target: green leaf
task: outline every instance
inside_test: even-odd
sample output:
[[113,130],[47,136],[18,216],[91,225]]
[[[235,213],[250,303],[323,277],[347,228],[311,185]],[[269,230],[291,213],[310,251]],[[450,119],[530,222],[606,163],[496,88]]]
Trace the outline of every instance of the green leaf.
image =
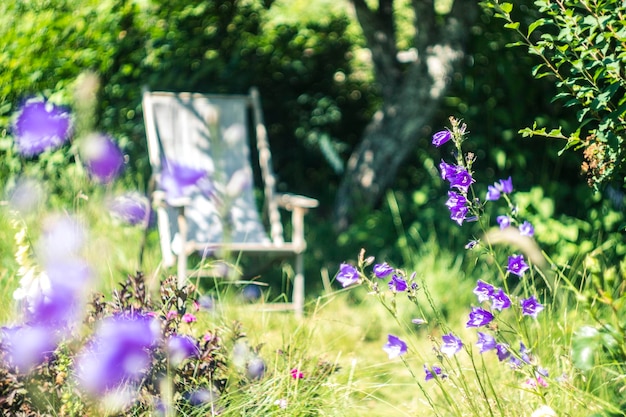
[[509,22],[504,25],[504,27],[509,29],[516,30],[519,28],[520,24],[519,22]]
[[573,334],[571,351],[573,363],[575,367],[584,371],[590,371],[594,366],[595,360],[602,348],[602,336],[598,330],[590,326],[584,326],[580,328]]
[[547,20],[548,19],[538,19],[529,25],[527,33],[527,36],[530,37],[530,36],[537,28],[546,24]]
[[500,7],[503,12],[507,14],[511,13],[511,12],[513,9],[513,4],[511,3],[502,3]]

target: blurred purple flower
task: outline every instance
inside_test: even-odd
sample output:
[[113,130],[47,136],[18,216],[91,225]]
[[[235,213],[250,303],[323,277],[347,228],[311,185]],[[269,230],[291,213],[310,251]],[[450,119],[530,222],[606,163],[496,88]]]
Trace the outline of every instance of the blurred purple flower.
[[104,134],[96,133],[90,135],[84,139],[82,146],[82,155],[88,171],[95,180],[101,183],[109,183],[115,179],[122,171],[124,164],[124,156],[119,147],[110,136]]
[[386,277],[393,272],[394,269],[390,266],[389,266],[387,262],[385,262],[381,264],[375,264],[373,268],[374,275],[378,278],[382,278],[381,279]]
[[219,394],[216,390],[200,388],[186,394],[185,397],[189,403],[193,406],[197,406],[199,407],[207,404],[211,404],[215,402],[219,398]]
[[453,191],[448,191],[448,199],[446,205],[449,209],[451,214],[450,218],[456,222],[460,225],[464,222],[467,216],[469,209],[467,206],[468,201],[466,197]]
[[519,227],[519,231],[522,236],[534,237],[534,229],[533,225],[529,222],[528,221],[524,221]]
[[479,348],[479,353],[483,353],[490,350],[496,349],[496,342],[494,337],[488,334],[480,332],[477,332],[478,338],[477,345]]
[[526,299],[521,300],[520,302],[522,309],[522,314],[528,316],[535,318],[537,318],[537,315],[544,309],[543,305],[539,303],[534,295]]
[[69,139],[72,130],[70,114],[65,108],[58,106],[43,99],[31,99],[26,102],[20,110],[13,127],[15,134],[15,140],[19,153],[27,157],[37,155],[47,150],[59,147]]
[[436,133],[432,136],[432,144],[437,147],[441,146],[450,140],[452,136],[450,131],[446,130],[442,131],[440,131]]
[[490,312],[481,308],[473,307],[469,315],[469,319],[467,323],[466,322],[466,327],[481,327],[486,325],[493,321],[494,317]]
[[507,273],[508,272],[522,277],[525,271],[529,269],[529,267],[526,263],[524,259],[523,255],[511,255],[508,259]]
[[425,319],[421,318],[415,318],[411,320],[412,323],[418,325],[426,324],[428,322]]
[[114,198],[109,204],[109,209],[112,216],[131,225],[145,224],[147,221],[150,213],[149,202],[147,198],[135,192],[129,192]]
[[93,395],[100,395],[120,387],[124,384],[136,382],[149,370],[152,358],[151,351],[157,344],[159,340],[159,325],[157,321],[147,316],[138,315],[134,317],[115,316],[103,319],[96,330],[92,341],[84,347],[82,351],[77,357],[75,370],[80,386]]
[[485,200],[490,201],[495,201],[499,199],[501,195],[501,191],[495,186],[494,185],[489,185]]
[[500,229],[504,229],[510,226],[511,222],[511,218],[509,216],[503,215],[501,215],[496,217],[496,222],[499,224],[500,228]]
[[241,295],[244,301],[249,302],[255,302],[262,297],[262,292],[259,286],[255,284],[247,284],[242,290]]
[[451,357],[461,350],[463,344],[460,338],[451,333],[448,334],[444,335],[443,334],[442,339],[443,343],[440,349],[442,353],[446,354],[447,356]]
[[194,168],[171,161],[164,161],[161,175],[160,184],[166,194],[166,200],[171,203],[178,199],[189,196],[194,190],[198,188],[203,192],[209,193],[213,190],[203,189],[201,182],[207,175],[207,172],[201,169]]
[[425,381],[428,381],[433,379],[436,377],[446,378],[447,375],[443,373],[442,369],[438,366],[434,365],[431,370],[425,365],[424,364],[425,377]]
[[26,177],[22,177],[17,180],[14,188],[8,193],[8,199],[10,207],[22,213],[29,213],[37,209],[40,204],[44,201],[45,196],[44,187],[38,180]]
[[186,335],[171,335],[167,341],[166,348],[170,362],[175,366],[179,365],[181,363],[186,359],[198,355],[199,351],[196,342],[190,337]]
[[499,182],[499,187],[502,192],[506,194],[508,194],[512,193],[513,189],[512,179],[510,176],[506,179],[501,179]]
[[408,287],[407,283],[403,278],[399,276],[394,274],[391,280],[388,285],[390,290],[394,291],[395,292],[402,292],[406,291]]
[[482,302],[488,300],[492,295],[494,291],[494,287],[490,284],[484,282],[478,279],[476,286],[472,292],[478,297],[478,302]]
[[56,337],[53,329],[48,327],[25,325],[21,326],[0,328],[0,357],[4,359],[9,366],[17,368],[18,372],[23,374],[29,372],[33,367],[43,363],[47,356],[53,352],[56,348]]
[[246,367],[246,374],[249,379],[253,380],[257,380],[262,378],[265,374],[266,370],[266,366],[265,361],[261,358],[255,355],[248,363]]
[[387,353],[390,359],[398,357],[406,353],[407,351],[407,346],[405,342],[396,336],[389,334],[388,337],[388,342],[383,346],[383,350]]
[[347,263],[343,263],[340,265],[340,269],[336,277],[337,281],[342,284],[343,289],[351,285],[355,284],[359,282],[359,275],[357,269],[353,266]]
[[509,350],[508,345],[504,344],[497,344],[496,347],[495,347],[498,359],[502,362],[506,359],[511,356],[511,354]]
[[500,311],[510,307],[511,303],[510,299],[507,295],[503,290],[504,289],[499,288],[498,290],[493,293],[491,298],[492,302],[491,304],[493,309]]

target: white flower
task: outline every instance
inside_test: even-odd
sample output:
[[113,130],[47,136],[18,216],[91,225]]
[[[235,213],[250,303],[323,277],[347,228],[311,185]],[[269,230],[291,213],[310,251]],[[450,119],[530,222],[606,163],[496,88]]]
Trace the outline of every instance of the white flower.
[[531,417],[557,417],[557,413],[550,407],[546,405],[542,405],[532,413]]

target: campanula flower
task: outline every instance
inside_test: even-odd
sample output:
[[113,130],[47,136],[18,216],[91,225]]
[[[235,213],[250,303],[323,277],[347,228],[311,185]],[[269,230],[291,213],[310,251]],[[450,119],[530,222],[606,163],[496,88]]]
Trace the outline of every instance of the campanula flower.
[[201,169],[186,166],[176,162],[171,161],[163,162],[163,169],[161,173],[160,185],[166,194],[166,201],[171,203],[178,199],[189,196],[194,190],[198,189],[206,194],[211,194],[210,186],[203,186],[202,180],[207,178],[207,172]]
[[8,365],[17,368],[17,371],[22,374],[29,372],[35,366],[43,363],[47,356],[50,356],[56,348],[55,334],[53,329],[49,327],[37,325],[26,325],[4,328],[0,328],[0,359],[4,359]]
[[196,342],[191,337],[184,335],[176,335],[176,334],[169,337],[166,344],[166,350],[170,361],[175,367],[184,361],[184,360],[193,356],[197,356],[199,352]]
[[360,278],[357,269],[353,266],[347,263],[343,263],[340,265],[340,269],[336,277],[337,281],[342,284],[343,289],[351,285],[358,283]]
[[500,288],[496,291],[494,291],[491,297],[492,302],[491,305],[493,309],[500,311],[510,307],[511,303],[510,299],[504,291],[504,290]]
[[451,181],[451,179],[455,177],[458,171],[458,167],[455,165],[446,163],[445,161],[441,160],[439,167],[440,169],[440,175],[443,180]]
[[535,318],[537,318],[537,315],[544,309],[543,305],[539,303],[534,295],[526,299],[521,300],[520,302],[522,309],[522,314],[528,316]]
[[477,296],[479,302],[487,301],[492,295],[494,291],[494,287],[490,284],[484,282],[478,279],[476,286],[472,292]]
[[159,325],[157,321],[147,316],[138,315],[134,317],[127,317],[117,316],[106,318],[100,322],[92,340],[77,357],[76,364],[76,374],[82,388],[93,395],[99,395],[117,389],[127,383],[138,382],[149,369],[151,361],[151,350],[157,345],[159,338]]
[[481,327],[486,325],[493,321],[494,317],[490,312],[481,308],[473,307],[469,315],[469,319],[467,323],[466,322],[466,327]]
[[502,362],[511,356],[508,345],[506,344],[497,344],[496,347],[495,347],[498,359]]
[[27,157],[37,155],[47,150],[57,148],[63,144],[69,139],[72,129],[72,125],[69,111],[62,107],[41,99],[31,99],[24,104],[20,110],[13,127],[15,137],[15,141],[19,153]]
[[499,182],[499,187],[502,192],[503,193],[508,194],[512,193],[513,189],[512,179],[510,176],[506,179],[501,179]]
[[511,219],[509,216],[503,215],[501,215],[496,217],[496,222],[499,224],[500,228],[500,229],[504,229],[510,226],[511,224]]
[[444,335],[443,334],[442,339],[443,343],[440,349],[442,353],[446,354],[447,356],[451,357],[461,350],[463,344],[460,338],[451,333],[448,334]]
[[403,292],[407,290],[408,286],[406,280],[399,276],[394,274],[391,280],[388,285],[389,285],[389,289],[395,292]]
[[523,255],[513,255],[509,256],[508,261],[507,272],[514,274],[521,277],[523,276],[524,272],[528,270],[529,268],[524,259]]
[[495,201],[499,199],[501,195],[501,191],[497,187],[493,185],[489,185],[487,193],[485,199],[488,201]]
[[118,145],[115,142],[112,137],[104,134],[94,133],[85,138],[81,148],[81,154],[87,169],[93,179],[104,184],[109,183],[117,177],[122,171],[124,164],[124,156]]
[[458,171],[450,181],[450,186],[456,188],[466,195],[469,189],[469,188],[475,181],[469,172],[465,168],[459,167]]
[[150,214],[149,202],[147,198],[135,192],[130,192],[117,196],[111,200],[108,206],[111,216],[131,225],[145,224]]
[[386,277],[393,272],[393,268],[390,266],[385,262],[381,264],[375,264],[373,268],[374,275],[378,278],[382,278],[381,279]]
[[534,229],[533,225],[529,222],[528,221],[524,221],[519,227],[519,231],[521,235],[531,237],[535,236],[534,235]]
[[388,337],[388,342],[383,346],[383,350],[388,354],[390,360],[406,353],[407,351],[407,344],[395,335],[389,334]]
[[480,354],[490,350],[496,349],[497,344],[494,337],[488,334],[480,332],[477,332],[478,338],[477,344]]
[[443,373],[442,369],[438,366],[434,365],[431,370],[425,365],[424,364],[425,377],[425,381],[428,381],[433,379],[436,377],[446,378],[447,375]]
[[436,133],[432,136],[432,144],[437,147],[441,146],[450,140],[452,136],[451,132],[447,130],[443,130],[445,131],[440,131]]

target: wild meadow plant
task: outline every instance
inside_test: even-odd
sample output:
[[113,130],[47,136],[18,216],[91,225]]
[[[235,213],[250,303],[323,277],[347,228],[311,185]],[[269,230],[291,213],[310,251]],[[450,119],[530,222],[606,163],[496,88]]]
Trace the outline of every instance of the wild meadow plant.
[[[261,345],[251,346],[238,321],[224,325],[219,319],[218,298],[201,292],[197,284],[179,285],[173,275],[160,279],[155,292],[142,273],[131,274],[116,285],[111,294],[100,293],[96,265],[88,260],[90,235],[89,220],[77,210],[63,208],[54,214],[46,210],[44,183],[25,176],[9,191],[7,206],[15,231],[17,275],[19,286],[12,294],[17,306],[12,321],[0,328],[0,414],[15,416],[80,416],[128,415],[171,416],[306,414],[308,408],[319,409],[325,382],[336,370],[335,364],[318,362],[303,355],[292,356],[287,349],[276,354],[272,369],[261,353]],[[38,97],[26,101],[16,115],[12,131],[14,146],[24,165],[34,165],[54,152],[67,152],[86,178],[75,177],[77,194],[88,200],[87,190],[103,185],[112,195],[112,184],[124,169],[124,154],[112,136],[90,130],[89,110],[83,101],[77,100],[75,113],[44,98]],[[132,191],[110,196],[105,205],[112,217],[130,226],[148,227],[151,211],[148,199],[140,193]],[[172,163],[159,184],[169,198],[184,196],[192,187],[211,188],[206,173]],[[79,91],[78,97],[94,95]]]
[[[623,313],[616,313],[618,324],[610,324],[598,310],[581,301],[585,293],[564,273],[567,269],[556,266],[534,240],[534,226],[523,218],[515,203],[513,178],[507,177],[487,186],[483,195],[477,192],[474,174],[475,154],[463,152],[462,146],[468,135],[466,124],[450,117],[451,128],[433,134],[432,143],[437,147],[453,144],[453,161],[442,160],[439,166],[440,176],[450,187],[445,204],[452,220],[460,226],[476,225],[481,237],[470,239],[465,248],[488,265],[494,273],[477,279],[474,289],[475,303],[468,308],[462,329],[444,318],[424,282],[424,277],[366,255],[363,249],[355,265],[342,263],[335,279],[345,288],[364,284],[406,334],[389,334],[387,343],[382,347],[391,360],[399,358],[410,373],[424,400],[437,416],[525,416],[624,415],[626,408],[622,396],[626,388],[624,377],[624,355],[618,352],[625,347]],[[583,326],[572,332],[571,326],[580,324],[578,313],[595,311],[595,326]],[[411,347],[427,328],[433,351],[425,352]],[[399,312],[399,297],[407,297],[416,316],[406,323],[406,314]],[[609,381],[597,381],[599,368]],[[600,359],[608,346],[611,353]],[[617,312],[618,304],[610,308]]]

